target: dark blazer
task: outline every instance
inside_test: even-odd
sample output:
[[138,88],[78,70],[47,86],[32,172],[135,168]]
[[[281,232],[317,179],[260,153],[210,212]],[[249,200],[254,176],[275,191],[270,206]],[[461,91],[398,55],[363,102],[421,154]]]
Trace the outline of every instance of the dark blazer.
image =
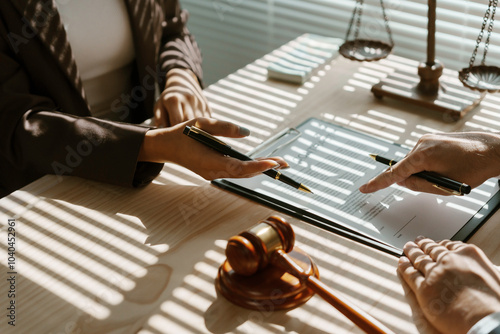
[[[90,113],[78,72],[65,31],[53,0],[0,0],[0,197],[9,193],[46,174],[72,175],[115,184],[137,186],[149,183],[159,172],[163,165],[151,163],[137,163],[137,157],[147,128],[124,123],[105,121],[90,117]],[[201,56],[196,43],[186,27],[188,15],[186,11],[181,10],[178,0],[124,0],[127,7],[133,34],[136,55],[133,87],[130,93],[119,98],[111,109],[129,122],[139,123],[152,116],[156,89],[164,86],[166,72],[173,68],[189,68],[196,74],[201,82]]]

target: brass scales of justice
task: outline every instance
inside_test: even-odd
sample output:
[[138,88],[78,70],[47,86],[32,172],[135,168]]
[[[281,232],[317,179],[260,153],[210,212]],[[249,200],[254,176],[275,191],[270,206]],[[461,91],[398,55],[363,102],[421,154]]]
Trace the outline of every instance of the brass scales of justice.
[[[453,120],[457,120],[479,104],[487,92],[494,93],[500,89],[500,68],[486,65],[486,57],[493,27],[495,14],[498,0],[490,0],[484,16],[481,28],[468,66],[459,71],[458,78],[463,85],[456,85],[440,80],[444,67],[442,63],[435,59],[436,5],[436,0],[428,0],[428,20],[427,57],[425,62],[421,62],[418,66],[417,73],[410,73],[397,70],[373,86],[371,90],[375,97],[380,98],[385,96],[444,113]],[[362,9],[364,0],[357,0],[346,36],[345,41],[339,48],[339,53],[349,59],[359,61],[373,61],[387,57],[392,51],[394,44],[383,2],[379,0],[381,8],[389,43],[359,38],[359,32],[361,24]],[[480,44],[485,37],[483,56],[480,65],[474,65]],[[354,29],[353,39],[348,39]]]

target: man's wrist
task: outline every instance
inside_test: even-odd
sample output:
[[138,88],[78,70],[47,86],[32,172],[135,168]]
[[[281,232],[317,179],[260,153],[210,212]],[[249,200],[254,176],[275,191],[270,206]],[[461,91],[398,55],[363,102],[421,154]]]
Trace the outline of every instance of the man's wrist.
[[491,314],[483,318],[479,321],[469,330],[467,334],[500,334],[500,311]]

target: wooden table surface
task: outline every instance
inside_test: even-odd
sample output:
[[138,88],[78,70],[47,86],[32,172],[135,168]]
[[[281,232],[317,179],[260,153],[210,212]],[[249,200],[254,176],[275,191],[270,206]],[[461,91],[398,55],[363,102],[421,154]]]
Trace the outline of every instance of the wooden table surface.
[[[214,282],[218,268],[225,258],[224,251],[227,239],[253,226],[259,221],[277,212],[218,188],[181,167],[166,164],[160,176],[150,185],[142,189],[127,189],[71,177],[47,176],[0,200],[0,260],[3,276],[8,278],[7,231],[9,220],[15,223],[16,235],[14,273],[15,279],[16,327],[8,326],[8,290],[13,288],[7,279],[0,280],[1,333],[267,333],[363,333],[335,309],[316,295],[298,309],[277,312],[272,305],[257,311],[237,307],[216,294]],[[228,141],[237,149],[246,152],[282,129],[295,125],[312,116],[410,146],[424,133],[471,130],[496,131],[500,129],[499,95],[487,95],[481,105],[454,123],[443,115],[389,99],[377,100],[370,92],[370,87],[397,67],[416,72],[416,62],[394,56],[378,62],[360,63],[337,57],[302,86],[266,80],[266,66],[277,54],[271,53],[205,89],[216,117],[240,123],[252,131],[250,138]],[[348,298],[397,333],[418,333],[396,272],[397,258],[317,228],[293,218],[280,214],[292,224],[296,235],[296,244],[310,255],[318,266],[322,281]],[[469,241],[480,246],[496,264],[500,264],[500,213],[495,213]],[[445,70],[453,81],[457,73]]]

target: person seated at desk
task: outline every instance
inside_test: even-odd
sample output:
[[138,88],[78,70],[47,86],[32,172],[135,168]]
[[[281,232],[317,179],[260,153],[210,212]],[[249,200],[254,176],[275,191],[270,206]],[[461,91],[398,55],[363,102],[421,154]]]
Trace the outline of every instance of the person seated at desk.
[[[286,163],[280,158],[246,162],[222,156],[182,134],[185,125],[196,125],[215,135],[237,137],[248,135],[248,130],[231,123],[210,119],[210,109],[201,89],[201,54],[193,37],[186,27],[188,13],[180,8],[178,0],[108,0],[69,1],[51,0],[0,0],[0,198],[46,174],[71,175],[119,185],[138,186],[148,184],[161,170],[164,162],[175,162],[190,169],[207,179],[222,177],[247,177]],[[154,116],[156,126],[167,128],[132,125],[141,123]]]
[[[404,250],[405,255],[400,258],[398,265],[398,272],[413,310],[415,321],[423,333],[478,334],[500,334],[500,269],[493,264],[477,246],[460,242],[447,240],[437,242],[422,237],[405,245]],[[432,171],[469,184],[474,188],[490,178],[500,175],[500,135],[491,133],[471,132],[467,133],[433,134],[422,136],[408,155],[399,162],[361,187],[360,192],[367,193],[376,191],[396,183],[413,190],[444,195],[448,195],[426,181],[411,175],[423,171]]]

